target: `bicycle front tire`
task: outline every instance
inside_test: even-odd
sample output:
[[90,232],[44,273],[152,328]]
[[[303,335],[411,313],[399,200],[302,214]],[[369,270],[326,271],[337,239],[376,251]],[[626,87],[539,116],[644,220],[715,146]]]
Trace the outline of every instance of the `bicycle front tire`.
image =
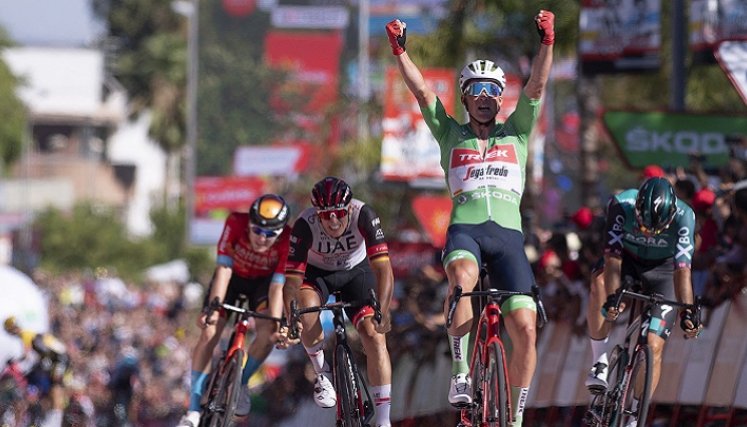
[[355,375],[350,354],[344,346],[340,345],[336,347],[335,360],[335,383],[338,399],[338,407],[339,419],[338,425],[345,427],[363,427],[362,416],[363,418],[362,409],[359,404],[358,393],[354,376]]
[[[649,409],[652,380],[652,364],[653,358],[651,349],[648,345],[642,344],[636,349],[631,360],[631,369],[626,381],[622,396],[620,412],[622,416],[618,416],[615,425],[619,427],[626,426],[631,420],[636,420],[637,424],[641,426],[645,425]],[[640,398],[636,407],[634,409],[634,402],[637,391],[640,391]]]
[[504,354],[500,346],[494,342],[488,346],[488,360],[485,367],[486,373],[483,379],[484,383],[483,389],[485,397],[483,425],[490,427],[506,427],[508,422],[510,404],[508,399],[507,378],[504,361]]
[[208,410],[210,413],[208,427],[228,427],[233,425],[233,417],[238,400],[240,390],[242,386],[242,367],[244,356],[244,352],[240,349],[235,351],[229,360],[225,364],[218,380],[216,393],[213,399],[208,405]]

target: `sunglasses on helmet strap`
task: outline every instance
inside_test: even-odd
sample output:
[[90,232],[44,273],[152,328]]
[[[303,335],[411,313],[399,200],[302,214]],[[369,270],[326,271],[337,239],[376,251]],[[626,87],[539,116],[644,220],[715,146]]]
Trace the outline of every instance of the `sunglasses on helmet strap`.
[[256,225],[251,225],[251,232],[259,236],[263,236],[267,238],[271,238],[279,236],[283,230],[282,228],[274,230],[266,229]]
[[337,219],[345,218],[348,214],[348,208],[340,208],[338,209],[329,209],[317,210],[317,213],[320,218],[326,220],[330,220],[333,214]]
[[503,89],[501,86],[494,82],[490,81],[475,81],[468,84],[465,88],[463,94],[478,97],[483,93],[490,97],[494,97],[501,96]]

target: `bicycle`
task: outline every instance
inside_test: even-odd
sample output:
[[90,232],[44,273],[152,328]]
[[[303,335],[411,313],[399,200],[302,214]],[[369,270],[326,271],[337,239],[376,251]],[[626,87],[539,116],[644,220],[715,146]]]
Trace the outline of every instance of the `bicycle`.
[[[640,282],[626,281],[625,286],[618,291],[615,306],[618,310],[624,296],[639,303],[636,311],[631,310],[623,344],[616,345],[611,352],[608,366],[608,378],[611,384],[606,390],[594,394],[584,419],[586,424],[593,427],[619,427],[635,419],[636,425],[644,426],[647,419],[651,396],[653,356],[647,341],[652,310],[658,307],[665,313],[676,307],[690,309],[694,312],[696,323],[700,323],[700,303],[697,299],[695,304],[686,304],[666,299],[660,293],[642,294],[629,289],[634,286],[639,286]],[[638,385],[641,398],[636,408],[632,407]]]
[[[451,326],[455,309],[459,300],[464,297],[485,297],[488,301],[481,310],[470,360],[470,373],[472,381],[472,403],[462,408],[458,427],[506,427],[510,420],[511,408],[510,387],[504,346],[500,336],[501,303],[510,296],[524,295],[532,297],[537,305],[538,328],[542,328],[547,321],[546,313],[540,298],[538,286],[533,285],[531,293],[489,289],[463,293],[461,286],[456,286],[453,294],[449,301],[446,323],[447,328]],[[480,276],[482,281],[487,274],[483,268]]]
[[199,427],[225,427],[233,424],[233,417],[242,385],[242,372],[245,356],[244,345],[246,334],[249,328],[249,319],[253,317],[262,319],[271,320],[282,323],[282,319],[274,317],[225,303],[218,303],[217,298],[209,306],[210,311],[221,309],[237,314],[234,326],[228,345],[221,358],[216,361],[211,372],[201,406],[201,415]]
[[301,315],[314,312],[329,311],[333,312],[333,323],[335,334],[335,350],[332,362],[333,381],[337,395],[337,404],[336,427],[368,427],[374,413],[373,401],[364,380],[359,371],[357,365],[353,362],[352,351],[348,343],[343,310],[348,307],[368,305],[374,309],[374,317],[377,322],[381,321],[382,316],[379,304],[373,289],[369,293],[368,301],[352,302],[345,302],[339,301],[318,306],[299,309],[295,300],[291,301],[290,308],[290,330],[289,335],[293,338],[298,338],[298,323]]

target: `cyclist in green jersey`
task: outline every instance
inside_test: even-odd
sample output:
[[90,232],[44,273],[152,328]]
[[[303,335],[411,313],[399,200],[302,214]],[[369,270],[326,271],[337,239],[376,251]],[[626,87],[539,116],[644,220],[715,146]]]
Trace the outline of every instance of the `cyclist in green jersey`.
[[[592,393],[601,393],[607,390],[608,352],[615,343],[610,343],[608,339],[611,324],[604,320],[615,320],[625,307],[623,302],[619,311],[614,309],[615,293],[621,285],[621,279],[627,276],[642,281],[643,287],[642,292],[662,294],[666,299],[693,304],[693,293],[691,279],[691,264],[695,241],[694,237],[695,215],[690,206],[678,199],[670,182],[665,177],[653,177],[644,181],[639,189],[629,189],[610,198],[607,208],[604,255],[593,268],[587,318],[594,364],[586,380],[586,385]],[[659,380],[663,347],[672,327],[676,322],[676,312],[665,308],[652,314],[653,320],[649,326],[648,343],[653,353],[652,394]],[[688,337],[693,338],[703,329],[690,309],[680,310],[680,326]]]
[[[441,160],[453,204],[443,260],[449,283],[449,298],[457,284],[467,293],[477,285],[481,265],[485,262],[493,288],[529,292],[534,281],[532,270],[525,254],[519,207],[524,187],[529,135],[539,115],[540,102],[552,65],[554,37],[554,14],[542,9],[534,19],[541,38],[541,43],[516,109],[503,124],[495,120],[502,104],[506,80],[502,69],[489,60],[476,60],[463,68],[459,81],[462,103],[468,114],[468,123],[461,124],[447,114],[441,101],[427,85],[420,71],[405,51],[406,24],[396,19],[385,26],[401,74],[405,83],[417,100],[426,123],[440,146]],[[509,359],[509,378],[512,388],[513,426],[521,426],[524,406],[536,364],[536,307],[531,297],[516,296],[505,302],[503,308],[506,328],[513,344],[514,356]],[[448,332],[453,362],[449,400],[457,409],[472,404],[467,350],[473,315],[469,299],[462,299],[458,305]]]

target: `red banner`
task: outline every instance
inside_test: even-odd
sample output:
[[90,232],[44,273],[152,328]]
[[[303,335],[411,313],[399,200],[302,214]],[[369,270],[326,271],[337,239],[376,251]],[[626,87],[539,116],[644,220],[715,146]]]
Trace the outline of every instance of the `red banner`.
[[265,50],[266,60],[271,66],[291,73],[293,77],[273,88],[271,104],[276,113],[292,117],[296,125],[304,129],[308,139],[319,139],[321,133],[331,122],[333,128],[328,135],[330,143],[335,143],[338,136],[335,129],[336,123],[329,118],[328,109],[338,98],[339,63],[343,44],[342,34],[338,31],[276,31],[269,31],[265,40]]
[[209,215],[211,211],[220,210],[230,211],[235,210],[240,210],[247,211],[253,201],[264,192],[265,186],[264,180],[256,177],[198,177],[195,182],[195,217],[204,217]]
[[446,241],[446,232],[449,224],[452,205],[450,198],[446,196],[418,196],[413,199],[412,206],[414,214],[429,237],[433,245],[438,248],[443,248]]

